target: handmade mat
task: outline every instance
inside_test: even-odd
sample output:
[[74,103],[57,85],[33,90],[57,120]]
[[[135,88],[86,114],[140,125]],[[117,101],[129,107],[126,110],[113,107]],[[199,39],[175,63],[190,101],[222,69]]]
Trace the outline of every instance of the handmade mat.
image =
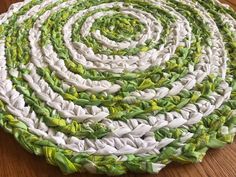
[[172,161],[185,163],[201,161],[209,148],[217,148],[232,142],[236,131],[236,79],[236,13],[227,6],[213,0],[73,0],[27,0],[11,6],[7,13],[0,15],[0,125],[8,132],[12,133],[18,142],[29,151],[37,155],[44,155],[48,162],[59,167],[66,174],[86,171],[111,175],[121,175],[128,171],[156,173]]

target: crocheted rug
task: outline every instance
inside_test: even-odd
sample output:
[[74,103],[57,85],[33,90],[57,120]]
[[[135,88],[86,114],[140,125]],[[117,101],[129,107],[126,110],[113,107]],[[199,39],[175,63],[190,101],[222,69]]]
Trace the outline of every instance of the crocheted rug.
[[236,79],[236,14],[231,8],[214,0],[27,0],[10,6],[9,11],[0,16],[0,126],[5,130],[13,134],[15,138],[25,149],[37,155],[44,155],[48,162],[59,167],[66,174],[86,171],[111,175],[121,175],[128,171],[139,172],[157,173],[170,162],[175,161],[183,163],[200,162],[209,148],[218,148],[232,142],[236,131]]

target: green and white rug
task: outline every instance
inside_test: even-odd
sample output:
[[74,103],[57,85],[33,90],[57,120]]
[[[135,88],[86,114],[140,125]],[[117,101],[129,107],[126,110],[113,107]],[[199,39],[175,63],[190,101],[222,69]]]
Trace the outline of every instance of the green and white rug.
[[232,142],[236,131],[236,45],[236,13],[227,6],[213,0],[77,0],[26,0],[11,6],[7,13],[0,15],[0,126],[8,132],[12,133],[18,142],[29,151],[37,155],[44,155],[48,162],[59,167],[66,174],[86,171],[111,175],[120,175],[128,171],[156,173],[172,161],[185,163],[201,161],[209,148],[218,148]]

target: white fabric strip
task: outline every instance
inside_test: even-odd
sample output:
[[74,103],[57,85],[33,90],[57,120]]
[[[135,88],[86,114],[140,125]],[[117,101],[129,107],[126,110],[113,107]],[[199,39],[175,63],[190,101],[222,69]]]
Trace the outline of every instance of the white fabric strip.
[[[121,49],[132,48],[139,44],[143,44],[146,40],[150,39],[154,39],[154,41],[158,41],[160,34],[162,30],[162,26],[157,21],[154,17],[147,13],[145,13],[141,11],[129,11],[134,9],[129,9],[122,7],[120,13],[132,16],[137,19],[146,26],[146,33],[142,34],[138,41],[133,41],[117,42],[113,41],[102,35],[101,35],[99,30],[95,32],[92,33],[92,36],[99,40],[102,43],[107,47],[110,48]],[[107,11],[103,12],[99,12],[87,18],[83,25],[81,29],[81,35],[84,37],[90,35],[90,31],[93,24],[96,20],[104,16],[115,14],[119,12],[115,12],[111,13],[111,11],[105,12]],[[63,30],[65,35],[66,33],[69,37],[69,35],[65,32],[71,29],[68,28],[71,28],[71,23],[69,23],[69,22],[73,22],[81,16],[95,9],[92,6],[91,8],[83,11],[81,11],[72,17],[70,19],[66,25],[65,25]]]
[[30,87],[35,91],[37,95],[41,100],[45,101],[48,105],[56,110],[64,117],[67,118],[71,118],[76,120],[79,122],[83,122],[90,119],[94,122],[98,122],[105,118],[109,115],[109,112],[107,108],[103,107],[92,106],[90,109],[83,108],[80,106],[74,104],[73,102],[64,100],[62,96],[54,92],[46,82],[36,73],[36,69],[32,63],[26,67],[26,68],[32,72],[29,74],[24,75],[25,80],[29,81],[28,82]]
[[235,40],[236,38],[236,20],[228,14],[221,14],[221,18],[224,23],[224,24],[228,24],[230,26],[230,30],[234,35]]
[[42,9],[53,3],[55,3],[59,0],[44,0],[41,4],[33,6],[28,12],[27,10],[27,13],[19,17],[17,21],[18,23],[22,23],[26,20],[30,18],[31,18],[36,14]]
[[[144,139],[136,138],[129,134],[126,138],[109,137],[96,140],[91,140],[87,139],[81,140],[75,137],[67,137],[64,133],[56,132],[52,129],[47,127],[45,123],[41,122],[41,120],[37,118],[35,113],[26,105],[22,95],[14,89],[11,81],[7,79],[6,63],[5,58],[5,53],[3,52],[0,56],[0,71],[1,75],[0,80],[2,84],[0,87],[0,99],[7,103],[7,109],[10,113],[14,115],[16,119],[22,121],[29,127],[29,131],[39,136],[54,142],[60,147],[69,149],[73,150],[77,152],[86,152],[94,154],[106,155],[110,154],[117,155],[135,153],[135,154],[144,153],[156,152],[170,143],[175,139],[166,138],[159,142],[158,143],[152,135]],[[5,41],[1,39],[0,44],[0,49],[3,49],[4,52],[4,45]]]
[[7,12],[0,15],[0,25],[4,23],[8,23],[8,19],[15,13],[21,9],[21,8],[33,0],[24,0],[23,2],[19,2],[12,4],[9,8]]
[[[62,133],[49,128],[35,116],[36,115],[25,103],[22,95],[14,89],[11,81],[7,79],[5,51],[5,41],[4,39],[0,41],[0,52],[0,99],[7,103],[7,109],[18,119],[22,121],[29,126],[30,131],[46,139],[53,141],[61,147],[70,149],[79,152],[86,152],[105,155],[110,154],[120,155],[132,153],[139,154],[158,154],[160,149],[171,143],[175,139],[165,138],[159,142],[156,141],[153,135],[152,131],[161,127],[166,126],[173,128],[184,125],[191,125],[200,121],[203,116],[207,116],[220,106],[222,103],[230,97],[231,89],[225,81],[221,83],[220,88],[222,91],[222,96],[216,93],[212,93],[210,102],[203,100],[200,101],[195,104],[189,104],[182,109],[181,109],[180,113],[176,112],[172,112],[164,114],[160,114],[154,115],[148,118],[148,124],[150,125],[145,126],[145,120],[132,119],[128,120],[129,125],[123,122],[113,121],[116,123],[108,123],[106,124],[115,127],[117,122],[119,124],[117,127],[121,128],[121,124],[128,127],[132,127],[132,132],[126,129],[122,130],[120,129],[112,132],[109,136],[115,136],[113,137],[107,137],[97,140],[88,140],[90,139],[80,140],[75,137],[68,137]],[[213,52],[214,47],[217,49],[220,47],[224,47],[221,37],[218,30],[215,30],[214,23],[209,20],[209,26],[212,26],[215,35],[212,36],[212,40],[215,44],[212,50],[213,56],[220,56],[215,60],[215,64],[222,65],[226,68],[226,64],[227,58],[225,57],[225,53]],[[31,72],[32,75],[25,75],[26,80],[27,80],[32,88],[40,95],[41,90],[44,94],[46,91],[42,89],[44,87],[45,89],[47,83],[43,81],[39,81],[40,78],[37,76],[35,72]],[[186,133],[180,140],[184,142],[193,136],[191,133]],[[69,6],[77,1],[68,1],[59,7],[55,8],[55,11],[62,7]],[[38,48],[34,46],[37,41],[31,40],[31,46],[36,52]],[[41,34],[33,33],[30,39],[36,39]],[[46,66],[46,64],[40,61],[36,61],[35,57],[35,62],[40,66]],[[224,79],[225,70],[221,68],[220,73]],[[49,100],[49,104],[56,107],[57,103]],[[155,168],[156,170],[164,166],[160,164],[156,164]],[[6,17],[1,16],[1,20],[5,22],[8,17],[6,13]],[[50,95],[54,95],[53,91],[46,87]],[[112,120],[101,119],[97,118],[104,123]],[[200,10],[203,13],[207,14],[200,6],[196,5]],[[33,67],[31,62],[28,66],[32,71]],[[46,101],[46,97],[41,95],[41,99]],[[58,107],[56,109],[67,110],[67,108],[61,109],[64,107]],[[46,17],[50,15],[49,10],[45,16]],[[140,138],[142,133],[146,138]],[[38,52],[39,58],[43,55]],[[67,111],[72,111],[71,106]],[[223,62],[219,59],[223,56]],[[42,88],[38,87],[41,82]],[[27,19],[27,17],[22,17],[22,19]],[[213,69],[211,72],[218,71]],[[192,7],[195,4],[190,3]],[[227,132],[223,128],[222,131]],[[32,55],[35,53],[32,50]],[[48,57],[47,62],[50,62]],[[191,1],[186,0],[187,3]],[[42,25],[40,21],[39,26]],[[13,9],[17,8],[16,5]]]
[[45,13],[35,22],[34,26],[30,31],[29,39],[31,47],[32,55],[32,62],[38,67],[43,67],[47,65],[42,61],[46,60],[51,68],[56,71],[57,71],[57,74],[68,82],[74,85],[81,91],[101,92],[105,92],[112,93],[116,92],[120,89],[120,85],[114,84],[113,85],[109,82],[105,80],[101,81],[93,81],[89,79],[83,79],[80,75],[72,73],[73,72],[68,71],[65,65],[63,60],[57,58],[57,54],[53,51],[53,47],[50,45],[43,47],[43,51],[45,55],[45,58],[41,52],[41,49],[39,45],[40,35],[41,35],[40,28],[45,20],[49,17],[52,12],[56,12],[59,9],[70,5],[75,3],[77,1],[68,1],[68,2],[60,4],[60,5]]
[[[177,22],[171,26],[173,30],[168,38],[168,42],[167,46],[162,45],[159,50],[153,49],[147,52],[142,52],[137,56],[108,56],[101,54],[94,54],[93,50],[85,45],[81,43],[76,42],[72,44],[71,41],[71,36],[72,26],[83,13],[91,11],[100,8],[110,7],[112,3],[104,4],[98,6],[94,6],[84,11],[79,12],[73,16],[71,18],[64,27],[64,41],[66,46],[70,51],[75,61],[76,61],[82,64],[86,67],[96,69],[103,71],[107,70],[116,73],[120,73],[124,71],[129,71],[129,72],[138,70],[143,71],[150,67],[152,65],[159,65],[169,60],[171,56],[175,51],[178,45],[180,44],[189,46],[189,40],[185,43],[181,41],[188,35],[190,35],[189,31],[190,29],[189,24],[183,16],[181,16],[177,13],[173,13],[177,16]],[[140,16],[139,18],[143,19],[144,22],[149,20],[144,18],[148,17],[153,20],[155,19],[152,15],[146,12],[130,7],[123,7],[123,3],[116,4],[115,5],[119,5],[123,10],[123,14],[125,12],[136,16],[136,17]],[[157,27],[157,31],[161,31],[161,29],[156,21]],[[134,15],[138,13],[140,15]],[[145,16],[141,16],[143,13]],[[181,28],[181,33],[179,32]],[[77,54],[76,49],[78,52]]]
[[[193,116],[193,120],[197,121],[196,120],[198,119],[199,120],[202,118],[203,114],[196,114],[197,111],[199,111],[195,109],[195,111],[191,113],[188,113],[188,115],[196,115],[194,116]],[[155,117],[157,116],[153,116],[151,117],[152,123],[155,122],[159,122],[160,119],[159,116]],[[178,127],[179,126],[183,124],[183,123],[187,123],[187,121],[182,118],[184,117],[179,116],[178,119],[183,121],[179,121]],[[195,82],[191,82],[191,83],[185,81],[187,86],[191,88],[188,89],[190,89],[194,86]],[[121,129],[126,130],[121,133],[123,133],[129,131],[130,134],[130,130],[126,127],[123,128]],[[69,102],[68,104],[62,103],[58,102],[60,103],[54,104],[56,105],[60,104],[65,105],[69,105]],[[228,88],[227,92],[227,96],[230,90]],[[118,131],[122,128],[120,127],[118,127],[117,129]],[[70,114],[68,113],[64,113],[64,115]],[[178,113],[173,113],[173,115],[175,115]],[[175,126],[177,125],[173,123],[173,126]],[[199,77],[200,80],[200,77],[202,80],[202,77],[197,76]],[[59,111],[60,113],[60,109],[56,109]],[[209,105],[208,103],[208,106],[211,106],[211,104]],[[201,74],[204,72],[203,70]],[[175,86],[179,86],[178,84]],[[209,69],[208,72],[206,73],[209,73]],[[53,104],[50,105],[53,106]],[[177,122],[176,119],[175,122]],[[170,127],[172,125],[171,123]],[[36,84],[38,83],[33,83]],[[168,123],[167,121],[166,124]],[[208,66],[207,68],[209,68]],[[192,79],[191,77],[190,79]],[[181,90],[180,88],[179,90]],[[179,115],[181,114],[177,114]],[[165,115],[164,117],[166,117]],[[163,121],[162,119],[161,121]],[[191,124],[190,122],[189,124]],[[206,74],[205,75],[206,77]],[[200,82],[199,80],[198,81]],[[61,100],[62,102],[62,99]],[[55,106],[54,107],[55,109]],[[186,116],[185,117],[186,119]],[[149,127],[148,128],[149,130]]]
[[228,59],[224,50],[225,50],[224,43],[222,39],[221,35],[215,23],[212,19],[207,13],[200,5],[196,5],[190,1],[186,1],[186,3],[192,6],[196,6],[196,9],[203,18],[205,22],[210,28],[212,32],[211,40],[213,45],[210,47],[206,47],[203,49],[203,53],[200,59],[200,63],[198,63],[194,69],[189,68],[190,73],[178,81],[174,82],[171,89],[164,87],[152,89],[147,89],[143,91],[134,91],[129,96],[124,99],[129,102],[135,101],[136,98],[144,100],[149,100],[157,98],[160,99],[169,96],[175,95],[179,93],[184,89],[190,90],[194,87],[196,83],[201,83],[204,78],[210,73],[215,74],[221,73],[221,77],[225,79],[227,65],[226,63]]
[[[22,95],[17,92],[13,87],[11,81],[7,80],[7,75],[5,57],[5,53],[3,52],[0,58],[1,64],[1,68],[0,72],[2,77],[1,78],[2,84],[0,91],[0,98],[8,104],[7,108],[9,112],[18,117],[18,119],[25,123],[29,126],[29,130],[36,134],[45,138],[51,140],[56,143],[60,146],[75,150],[75,142],[80,143],[76,145],[80,145],[80,151],[77,148],[76,151],[80,152],[88,152],[92,153],[96,152],[98,154],[108,153],[117,154],[124,154],[129,153],[133,151],[137,152],[144,153],[149,150],[148,142],[152,144],[153,148],[157,146],[158,150],[173,141],[172,139],[165,139],[160,142],[161,147],[158,146],[158,141],[157,143],[153,137],[151,142],[150,137],[147,142],[138,138],[133,138],[132,135],[129,135],[129,138],[119,138],[119,140],[116,138],[104,138],[103,143],[101,139],[94,142],[94,147],[89,147],[90,143],[92,143],[92,140],[80,140],[74,137],[70,138],[68,146],[67,141],[66,143],[67,137],[63,133],[57,132],[57,133],[53,130],[49,128],[42,122],[37,118],[34,112],[30,112],[30,108],[26,106]],[[5,41],[3,39],[0,43],[0,50],[5,51],[4,46]],[[47,133],[39,129],[35,128],[35,124],[42,129],[46,129]],[[128,143],[132,142],[130,139],[137,141],[138,144],[134,143],[130,144]],[[111,148],[111,144],[115,145],[120,149]],[[30,115],[30,119],[26,118]],[[104,146],[101,148],[101,144]],[[82,143],[84,146],[81,147]],[[142,146],[141,148],[138,146]],[[108,145],[105,144],[108,143]]]

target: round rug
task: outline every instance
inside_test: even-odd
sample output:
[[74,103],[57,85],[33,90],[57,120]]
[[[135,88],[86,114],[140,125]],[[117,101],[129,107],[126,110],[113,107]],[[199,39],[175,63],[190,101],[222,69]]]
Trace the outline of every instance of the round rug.
[[213,0],[70,0],[27,0],[12,5],[7,12],[0,16],[0,126],[9,133],[13,134],[15,138],[25,149],[37,155],[44,155],[50,164],[58,166],[66,174],[85,171],[113,175],[120,175],[130,171],[140,173],[144,172],[157,173],[168,164],[173,161],[184,163],[197,162],[201,161],[209,148],[218,148],[232,142],[236,131],[236,56],[236,13],[229,7]]

